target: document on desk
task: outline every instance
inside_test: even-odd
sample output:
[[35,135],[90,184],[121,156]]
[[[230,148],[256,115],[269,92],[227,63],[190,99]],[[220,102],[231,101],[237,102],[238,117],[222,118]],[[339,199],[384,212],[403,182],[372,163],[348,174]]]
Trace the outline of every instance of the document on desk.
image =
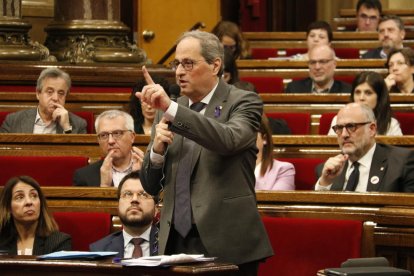
[[54,252],[49,254],[38,256],[37,259],[42,260],[55,260],[74,259],[93,259],[111,256],[118,254],[118,252],[99,252],[79,251],[57,251],[59,252]]
[[177,255],[164,255],[144,257],[137,258],[131,259],[125,259],[121,261],[121,264],[125,266],[146,266],[150,267],[159,266],[165,266],[178,264],[185,263],[199,262],[214,261],[216,257],[206,257],[202,254],[198,255],[176,254]]

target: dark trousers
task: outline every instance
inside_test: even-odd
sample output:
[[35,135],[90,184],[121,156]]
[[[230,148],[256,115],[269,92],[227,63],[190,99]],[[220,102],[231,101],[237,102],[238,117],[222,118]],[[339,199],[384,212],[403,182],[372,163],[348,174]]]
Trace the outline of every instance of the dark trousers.
[[[196,225],[193,224],[191,229],[188,235],[184,238],[175,230],[174,225],[172,225],[166,247],[165,254],[167,255],[183,253],[188,254],[203,254],[208,257],[209,255],[207,251],[202,242],[198,231]],[[239,264],[238,263],[239,271],[232,275],[247,276],[256,276],[258,272],[259,261],[254,261],[249,263]]]
[[202,242],[196,226],[197,225],[193,224],[191,229],[187,236],[184,238],[175,230],[174,225],[172,225],[166,247],[165,254],[169,255],[182,253],[189,254],[203,254],[208,257],[208,253],[204,246]]

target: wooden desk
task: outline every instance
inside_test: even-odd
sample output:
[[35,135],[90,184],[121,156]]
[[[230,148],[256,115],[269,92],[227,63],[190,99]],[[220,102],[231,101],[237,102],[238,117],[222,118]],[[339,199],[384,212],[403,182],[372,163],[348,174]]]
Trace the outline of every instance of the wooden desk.
[[[414,194],[402,193],[364,193],[342,192],[294,191],[257,191],[258,210],[261,215],[281,217],[338,219],[348,219],[374,222],[372,241],[375,251],[371,256],[384,256],[388,258],[393,266],[409,269],[414,272],[414,258],[412,254],[414,247]],[[43,187],[42,189],[48,201],[48,205],[52,212],[57,211],[103,211],[116,215],[117,207],[116,190],[112,188],[58,187]]]
[[[75,134],[65,135],[43,134],[0,134],[0,155],[8,156],[6,155],[23,156],[27,155],[36,156],[46,156],[50,155],[57,156],[88,156],[92,162],[101,158],[102,152],[99,146],[96,135],[92,134]],[[150,141],[150,137],[146,135],[137,135],[135,139],[134,145],[145,151]]]
[[112,264],[111,259],[103,260],[84,261],[76,260],[65,260],[53,261],[49,260],[45,261],[36,260],[33,256],[3,256],[0,256],[0,267],[1,275],[5,276],[26,275],[40,276],[55,275],[63,276],[70,275],[137,275],[153,276],[176,275],[231,275],[239,269],[236,265],[220,263],[207,263],[179,265],[165,268],[143,267],[124,267],[118,264]]
[[[237,65],[239,69],[281,69],[283,68],[288,69],[305,68],[308,70],[308,61],[292,60],[253,60],[237,60]],[[381,69],[385,68],[384,60],[378,59],[342,59],[337,61],[337,69],[345,68],[352,69],[356,68],[361,72],[361,68],[368,69]]]
[[[0,84],[19,85],[31,85],[35,86],[37,78],[42,70],[49,67],[57,67],[65,71],[70,75],[74,86],[108,86],[131,87],[140,79],[143,78],[141,66],[135,64],[103,63],[95,63],[75,64],[46,62],[6,61],[2,60],[0,63]],[[165,77],[170,83],[175,81],[175,71],[159,65],[147,65],[150,74],[155,74],[161,77]]]
[[[243,32],[244,38],[250,42],[257,41],[297,41],[306,40],[306,32]],[[362,41],[366,40],[371,41],[378,41],[378,32],[349,32],[333,31],[333,41],[344,41],[355,40]],[[414,38],[414,32],[408,30],[406,33],[405,39],[410,39]]]
[[[90,134],[56,135],[22,134],[0,134],[0,155],[5,156],[47,156],[88,156],[92,162],[101,158],[102,153],[96,139],[96,135]],[[275,155],[279,157],[305,157],[326,158],[338,154],[339,150],[336,138],[323,135],[286,135],[274,135],[272,139],[275,147]],[[377,136],[378,142],[410,148],[414,148],[414,136]],[[150,137],[145,135],[137,135],[134,144],[145,151],[150,141]]]
[[[335,155],[339,154],[340,150],[335,136],[315,135],[308,135],[304,136],[298,135],[291,136],[275,135],[272,138],[274,146],[275,157],[284,158],[319,158],[326,159]],[[414,149],[414,136],[376,136],[376,142],[387,144]]]
[[[382,9],[382,14],[384,15],[388,15],[393,14],[391,15],[406,16],[413,16],[414,14],[414,10],[412,9]],[[355,8],[348,9],[350,8],[343,8],[345,9],[340,9],[339,14],[342,17],[354,17],[356,16],[356,12]]]

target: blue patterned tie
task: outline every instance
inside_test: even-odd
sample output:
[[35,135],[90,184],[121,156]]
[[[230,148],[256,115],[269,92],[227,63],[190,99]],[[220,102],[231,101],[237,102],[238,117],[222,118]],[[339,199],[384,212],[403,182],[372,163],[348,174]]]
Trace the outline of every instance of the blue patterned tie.
[[[193,149],[195,144],[192,140],[183,138],[183,143],[181,151],[181,156],[177,170],[176,183],[175,193],[174,226],[178,233],[184,238],[186,237],[189,232],[191,228],[191,212],[190,189],[190,182],[191,174]],[[203,109],[206,104],[199,102],[191,105],[191,109],[197,112],[199,112]]]

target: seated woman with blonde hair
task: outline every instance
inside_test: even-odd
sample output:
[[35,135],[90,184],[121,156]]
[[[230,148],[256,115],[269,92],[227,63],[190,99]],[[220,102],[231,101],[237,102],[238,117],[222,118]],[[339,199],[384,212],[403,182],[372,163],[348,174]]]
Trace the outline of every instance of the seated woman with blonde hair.
[[28,176],[18,176],[10,179],[4,186],[0,196],[0,251],[6,251],[11,255],[41,255],[63,250],[71,250],[71,237],[64,233],[59,232],[57,224],[48,211],[47,203],[38,183],[32,178]]
[[255,190],[295,190],[295,185],[294,181],[295,177],[295,169],[293,164],[277,160],[273,158],[273,150],[272,133],[270,129],[267,117],[263,114],[261,122],[260,129],[257,135],[257,142],[256,140],[258,151],[257,156],[255,173],[256,179]]

